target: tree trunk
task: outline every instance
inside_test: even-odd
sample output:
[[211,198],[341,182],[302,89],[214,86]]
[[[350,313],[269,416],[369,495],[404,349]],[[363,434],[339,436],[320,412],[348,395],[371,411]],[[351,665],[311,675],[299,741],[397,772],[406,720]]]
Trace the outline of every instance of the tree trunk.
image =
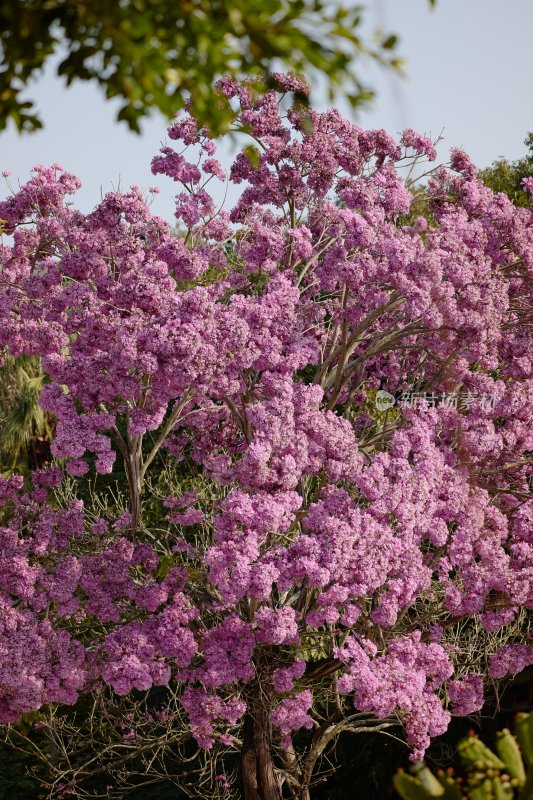
[[142,486],[141,447],[142,437],[130,437],[128,433],[127,439],[128,443],[125,455],[125,463],[128,485],[128,492],[129,496],[128,509],[132,517],[130,528],[135,536],[141,524],[141,502]]
[[141,523],[141,501],[142,483],[140,475],[140,464],[138,454],[134,453],[130,458],[128,473],[129,503],[129,511],[132,516],[131,527],[135,534]]
[[258,691],[255,691],[251,707],[245,719],[243,745],[241,756],[241,768],[243,791],[243,800],[282,800],[282,796],[280,786],[276,776],[272,755],[272,744],[271,727],[268,710]]

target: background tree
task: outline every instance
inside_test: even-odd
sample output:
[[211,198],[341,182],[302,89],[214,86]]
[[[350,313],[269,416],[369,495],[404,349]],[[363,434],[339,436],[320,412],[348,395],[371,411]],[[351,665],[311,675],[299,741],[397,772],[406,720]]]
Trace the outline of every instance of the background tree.
[[522,207],[529,207],[530,199],[522,182],[524,178],[529,178],[533,176],[533,133],[529,133],[525,140],[528,152],[523,158],[513,161],[502,158],[495,160],[491,166],[479,171],[479,177],[484,184],[496,192],[504,192],[515,205]]
[[[0,481],[3,522],[0,532],[0,720],[7,725],[36,710],[48,744],[35,749],[49,765],[49,796],[60,789],[89,797],[98,774],[112,776],[106,796],[121,798],[131,789],[129,765],[135,765],[135,780],[175,782],[188,796],[307,800],[340,735],[403,729],[415,760],[447,726],[452,712],[464,716],[482,708],[485,683],[519,672],[533,661],[530,627],[533,587],[531,476],[531,262],[533,214],[483,186],[464,152],[452,151],[451,169],[437,169],[428,184],[433,226],[420,216],[406,225],[413,199],[400,170],[418,158],[435,159],[433,142],[407,129],[398,144],[383,131],[364,131],[333,110],[319,114],[297,103],[287,108],[286,95],[307,91],[300,79],[277,74],[278,89],[256,98],[252,86],[223,78],[218,87],[235,106],[235,130],[248,129],[251,139],[236,157],[228,178],[244,190],[231,212],[217,211],[207,189],[211,179],[226,180],[213,139],[189,113],[172,123],[170,141],[151,164],[178,184],[176,215],[187,231],[182,237],[151,212],[138,190],[109,193],[90,214],[79,213],[67,200],[80,182],[57,166],[36,168],[30,181],[0,205],[0,216],[12,240],[1,253],[0,343],[14,357],[39,354],[47,378],[39,404],[57,420],[52,451],[59,464],[33,473],[26,485],[19,474]],[[119,458],[127,483],[115,504],[78,493],[89,477],[108,476]]]
[[138,132],[140,120],[155,109],[171,118],[190,94],[195,115],[217,131],[228,121],[227,111],[216,102],[210,86],[221,74],[264,76],[267,84],[273,61],[309,75],[321,74],[327,78],[331,94],[340,91],[354,106],[372,96],[360,73],[359,58],[370,57],[395,68],[400,63],[393,53],[397,37],[383,34],[375,43],[365,42],[360,33],[363,9],[358,5],[307,0],[131,0],[113,3],[101,0],[0,0],[0,131],[11,119],[19,130],[34,130],[42,125],[31,101],[22,97],[30,79],[40,72],[56,51],[62,55],[57,74],[65,76],[68,84],[76,80],[94,80],[102,86],[108,98],[118,97],[124,102],[117,116]]

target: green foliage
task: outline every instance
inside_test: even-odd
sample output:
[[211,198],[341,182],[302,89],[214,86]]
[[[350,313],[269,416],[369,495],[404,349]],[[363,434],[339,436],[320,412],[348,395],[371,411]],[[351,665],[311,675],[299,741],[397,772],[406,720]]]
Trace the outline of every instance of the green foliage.
[[526,776],[523,758],[516,738],[512,735],[507,728],[497,734],[496,744],[496,748],[501,759],[504,762],[507,773],[517,781],[519,786],[525,785],[526,780]]
[[37,357],[25,356],[14,358],[6,355],[0,368],[0,466],[3,471],[16,468],[23,471],[31,465],[38,466],[31,457],[29,451],[47,443],[51,438],[53,431],[53,421],[43,410],[39,404],[39,396],[46,379]]
[[495,769],[503,769],[505,765],[486,745],[475,736],[467,736],[457,744],[457,750],[462,763],[464,767],[467,771],[472,771],[478,769],[482,770]]
[[156,108],[170,119],[190,94],[195,115],[214,131],[224,130],[231,120],[231,111],[213,94],[212,83],[220,75],[263,77],[268,88],[271,64],[309,74],[321,73],[327,77],[331,98],[339,91],[355,106],[373,95],[352,67],[358,57],[369,57],[397,69],[401,64],[394,54],[396,37],[384,33],[374,44],[364,43],[359,34],[362,22],[362,7],[323,0],[125,0],[113,3],[103,0],[0,0],[0,131],[10,119],[20,131],[33,131],[43,126],[33,102],[23,98],[24,89],[57,50],[65,55],[58,67],[58,75],[64,75],[69,86],[74,80],[94,80],[102,86],[108,98],[118,97],[124,102],[117,117],[138,133],[140,120]]
[[431,199],[425,184],[418,185],[413,181],[409,186],[413,199],[408,213],[399,215],[396,224],[400,227],[415,225],[419,217],[423,217],[427,222],[430,227],[437,227],[437,222],[433,213],[430,209]]
[[451,769],[447,773],[438,769],[436,777],[423,762],[417,762],[412,769],[412,776],[400,770],[393,778],[394,788],[403,800],[426,800],[437,796],[445,800],[533,800],[533,711],[529,714],[519,714],[516,718],[517,739],[507,728],[496,734],[496,754],[475,735],[467,736],[458,743],[457,750],[462,765],[466,773],[466,784],[461,777],[454,777]]
[[529,767],[533,767],[533,713],[527,714],[523,713],[519,713],[516,718],[515,724],[515,728],[521,751],[523,754],[526,765]]
[[523,207],[530,207],[530,198],[523,189],[522,182],[524,178],[533,176],[533,133],[529,133],[525,140],[528,151],[526,156],[518,160],[512,161],[502,158],[496,159],[490,167],[479,171],[478,176],[492,191],[505,193],[516,206]]

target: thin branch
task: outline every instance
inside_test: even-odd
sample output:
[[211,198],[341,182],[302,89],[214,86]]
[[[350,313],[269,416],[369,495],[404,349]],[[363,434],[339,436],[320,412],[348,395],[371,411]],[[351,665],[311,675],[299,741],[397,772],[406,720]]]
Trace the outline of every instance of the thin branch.
[[182,410],[194,395],[194,390],[189,388],[180,402],[176,405],[162,429],[152,449],[146,458],[140,472],[140,477],[142,481],[148,468],[154,459],[167,436],[178,421]]
[[[359,323],[346,341],[345,348],[346,358],[350,357],[357,346],[362,335],[375,321],[384,314],[389,312],[405,302],[405,298],[396,291],[393,291],[388,301],[371,312]],[[316,372],[313,382],[323,384],[323,379],[326,374],[329,367],[341,353],[342,345],[338,345],[327,357]]]

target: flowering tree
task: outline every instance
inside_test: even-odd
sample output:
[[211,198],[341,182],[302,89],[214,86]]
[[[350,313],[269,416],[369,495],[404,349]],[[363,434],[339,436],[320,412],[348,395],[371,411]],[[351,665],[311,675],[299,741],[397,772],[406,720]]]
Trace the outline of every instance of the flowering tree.
[[[0,205],[7,235],[1,258],[0,343],[12,356],[39,355],[48,380],[41,394],[42,409],[55,416],[54,466],[34,472],[30,488],[16,475],[1,479],[0,654],[0,720],[6,724],[49,704],[74,704],[80,696],[138,697],[155,686],[166,686],[171,700],[157,718],[146,709],[121,725],[121,764],[135,751],[148,726],[159,731],[152,744],[197,742],[205,770],[185,791],[253,800],[308,799],[316,765],[342,731],[376,730],[402,724],[415,760],[448,725],[451,713],[468,714],[482,707],[484,681],[520,671],[533,660],[526,615],[533,603],[532,514],[527,466],[531,463],[531,275],[533,268],[533,214],[481,185],[466,154],[453,150],[451,169],[434,169],[427,190],[431,212],[422,217],[400,167],[436,157],[431,141],[407,130],[398,144],[382,130],[365,132],[332,110],[322,114],[295,106],[284,110],[274,91],[254,100],[253,86],[223,79],[219,88],[234,103],[237,126],[252,138],[231,167],[229,180],[245,187],[232,212],[216,211],[205,184],[225,177],[212,141],[190,115],[179,118],[167,131],[179,148],[163,147],[152,168],[178,183],[176,216],[186,231],[180,236],[151,212],[138,190],[109,194],[86,216],[64,201],[80,184],[58,166],[37,168],[31,181]],[[109,473],[118,454],[127,475],[127,509],[116,518],[65,494],[86,472]],[[166,515],[149,525],[145,514],[151,468],[164,451],[177,467],[179,489],[165,497]],[[240,783],[209,772],[205,754],[241,751]],[[57,775],[81,796],[90,764],[69,763],[67,752],[57,754]],[[295,77],[277,76],[282,91],[305,91]]]

